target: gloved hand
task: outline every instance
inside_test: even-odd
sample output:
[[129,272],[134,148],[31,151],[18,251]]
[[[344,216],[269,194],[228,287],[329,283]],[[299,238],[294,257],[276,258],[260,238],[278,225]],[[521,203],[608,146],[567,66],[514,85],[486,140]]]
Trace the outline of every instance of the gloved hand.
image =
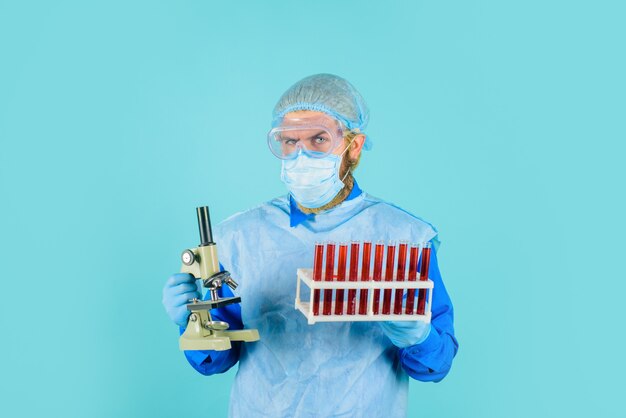
[[379,323],[387,337],[391,340],[393,344],[399,348],[405,348],[423,342],[429,335],[431,328],[430,323],[425,323],[422,321],[387,321]]
[[187,310],[186,305],[190,299],[196,298],[201,299],[201,294],[196,284],[196,280],[191,274],[185,273],[176,273],[168,278],[163,289],[163,295],[162,302],[170,319],[180,327],[186,327],[188,318],[190,312]]

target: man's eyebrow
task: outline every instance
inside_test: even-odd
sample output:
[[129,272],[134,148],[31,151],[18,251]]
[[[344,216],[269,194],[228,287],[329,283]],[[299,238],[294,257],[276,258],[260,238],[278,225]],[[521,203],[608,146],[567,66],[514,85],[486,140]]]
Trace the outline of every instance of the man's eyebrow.
[[299,140],[299,138],[292,136],[289,135],[285,133],[282,133],[278,135],[281,140]]

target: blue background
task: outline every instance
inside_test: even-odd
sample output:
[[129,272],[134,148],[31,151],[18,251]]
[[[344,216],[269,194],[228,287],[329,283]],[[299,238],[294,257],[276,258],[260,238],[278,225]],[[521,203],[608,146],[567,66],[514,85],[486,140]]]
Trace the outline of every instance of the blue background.
[[450,375],[441,384],[410,383],[410,417],[481,417],[624,416],[624,290],[624,223],[625,8],[620,1],[400,1],[230,2],[190,1],[58,1],[52,2],[0,1],[0,327],[0,416],[131,417],[225,417],[233,373],[206,378],[189,368],[177,347],[177,331],[160,306],[163,281],[179,268],[179,251],[198,242],[194,206],[210,204],[215,222],[285,192],[276,161],[267,150],[265,140],[273,105],[288,86],[306,75],[327,71],[348,78],[370,103],[373,150],[364,155],[356,176],[364,190],[394,202],[437,225],[441,233],[440,265],[456,309],[456,328],[461,347]]

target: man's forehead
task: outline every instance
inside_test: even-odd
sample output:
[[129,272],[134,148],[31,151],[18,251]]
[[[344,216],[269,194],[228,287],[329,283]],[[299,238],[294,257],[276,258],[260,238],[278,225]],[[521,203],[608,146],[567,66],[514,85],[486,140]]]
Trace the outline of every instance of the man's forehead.
[[339,126],[338,122],[332,117],[322,112],[307,111],[288,112],[282,119],[281,126],[322,126],[330,128],[337,129]]

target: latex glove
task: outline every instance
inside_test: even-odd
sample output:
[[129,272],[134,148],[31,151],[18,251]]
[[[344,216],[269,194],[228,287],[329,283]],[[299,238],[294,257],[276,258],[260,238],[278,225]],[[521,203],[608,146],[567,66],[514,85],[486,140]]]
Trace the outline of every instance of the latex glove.
[[162,302],[170,319],[180,327],[185,328],[187,324],[188,317],[190,313],[187,309],[186,306],[190,299],[196,298],[200,299],[201,295],[196,284],[196,280],[191,274],[185,273],[177,273],[168,278],[163,289],[163,295]]
[[430,323],[425,323],[422,321],[388,321],[379,323],[386,336],[393,342],[391,343],[400,348],[405,348],[423,342],[428,337],[431,327]]

